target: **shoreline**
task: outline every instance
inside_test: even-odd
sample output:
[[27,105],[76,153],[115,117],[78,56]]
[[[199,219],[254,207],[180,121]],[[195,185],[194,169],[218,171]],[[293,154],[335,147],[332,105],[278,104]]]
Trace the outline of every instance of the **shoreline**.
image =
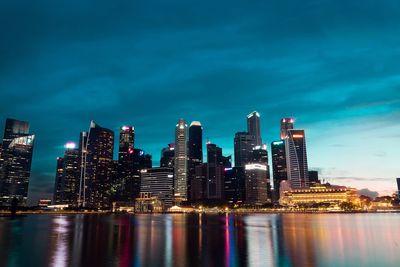
[[[15,217],[24,217],[30,215],[77,215],[81,214],[86,215],[150,215],[173,214],[205,214],[209,215],[236,214],[242,215],[257,214],[356,214],[395,213],[400,213],[400,210],[373,210],[371,211],[226,211],[216,212],[212,211],[208,212],[207,211],[197,212],[138,212],[135,213],[131,212],[122,212],[100,211],[20,211],[16,213]],[[0,217],[12,217],[11,212],[0,211]]]

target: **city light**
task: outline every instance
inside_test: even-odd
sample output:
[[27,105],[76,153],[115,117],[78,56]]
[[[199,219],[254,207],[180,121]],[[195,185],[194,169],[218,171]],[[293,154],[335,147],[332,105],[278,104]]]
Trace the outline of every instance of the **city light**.
[[76,148],[76,144],[73,142],[69,142],[67,143],[66,143],[64,147],[66,148],[64,149],[75,149]]
[[246,164],[245,166],[245,170],[267,170],[267,166],[262,164]]

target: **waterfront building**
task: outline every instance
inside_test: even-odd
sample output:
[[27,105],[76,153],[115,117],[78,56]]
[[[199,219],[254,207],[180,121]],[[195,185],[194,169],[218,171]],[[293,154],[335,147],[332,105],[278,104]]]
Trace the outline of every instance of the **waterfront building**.
[[187,150],[187,125],[184,119],[180,119],[176,125],[175,132],[175,147],[174,170],[174,176],[175,180],[174,187],[174,194],[177,203],[187,200],[187,183],[188,185],[187,178],[187,163],[188,159]]
[[291,129],[287,131],[287,137],[285,140],[285,148],[287,168],[287,175],[290,182],[292,188],[303,188],[309,186],[308,167],[306,145],[305,134],[304,130]]
[[153,194],[145,192],[147,193],[140,193],[138,198],[135,199],[135,203],[134,210],[137,213],[146,213],[161,212],[164,210],[162,201],[157,198],[156,196],[152,196],[152,195]]
[[35,135],[29,133],[29,123],[27,122],[7,118],[5,126],[1,152],[0,185],[0,206],[7,206],[11,205],[12,200],[15,199],[18,201],[18,205],[23,206],[27,206],[27,198],[33,151],[34,145]]
[[268,202],[268,190],[267,182],[268,184],[267,173],[267,167],[265,164],[254,163],[250,164],[245,164],[245,187],[246,193],[245,195],[246,203],[252,205],[262,205]]
[[172,206],[173,202],[173,196],[174,192],[173,188],[174,178],[173,176],[174,172],[172,168],[160,167],[156,168],[152,168],[141,170],[141,178],[140,193],[151,193],[151,195],[161,201],[163,205],[163,209],[166,210]]
[[57,157],[56,172],[54,189],[53,196],[53,203],[57,205],[62,203],[62,190],[63,192],[62,186],[64,170],[64,161],[63,157]]
[[323,203],[331,205],[334,204],[338,205],[344,202],[349,202],[355,204],[359,204],[359,200],[356,189],[343,186],[327,185],[313,185],[308,188],[286,189],[285,191],[281,191],[282,195],[279,201],[281,205],[291,206],[302,205],[307,205]]
[[[58,200],[53,203],[57,204],[64,204],[72,206],[77,206],[78,204],[79,187],[80,175],[80,153],[78,148],[77,150],[75,143],[70,142],[65,145],[65,149],[64,156],[62,159],[62,173],[60,181],[62,185],[59,185],[61,195],[59,196]],[[59,174],[59,170],[57,166],[57,177]],[[60,164],[57,161],[57,165]]]
[[255,146],[261,146],[262,144],[261,132],[260,125],[260,114],[256,111],[254,111],[247,115],[247,132],[254,137],[255,141]]
[[195,168],[195,174],[191,181],[192,188],[191,193],[191,199],[192,203],[193,203],[205,200],[207,196],[207,185],[206,187],[207,181],[207,174],[208,164],[206,163],[201,163],[203,164],[196,165]]
[[398,197],[400,201],[400,178],[398,178],[396,179],[397,183],[397,185]]

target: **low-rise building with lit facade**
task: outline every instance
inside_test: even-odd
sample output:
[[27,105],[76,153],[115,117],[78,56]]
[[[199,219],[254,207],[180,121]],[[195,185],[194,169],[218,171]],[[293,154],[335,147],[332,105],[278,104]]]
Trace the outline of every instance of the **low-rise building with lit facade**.
[[290,206],[303,205],[320,204],[324,203],[329,204],[339,204],[345,202],[349,202],[354,204],[358,204],[359,200],[356,189],[343,186],[325,185],[315,185],[307,188],[303,188],[291,189],[281,192],[280,205]]

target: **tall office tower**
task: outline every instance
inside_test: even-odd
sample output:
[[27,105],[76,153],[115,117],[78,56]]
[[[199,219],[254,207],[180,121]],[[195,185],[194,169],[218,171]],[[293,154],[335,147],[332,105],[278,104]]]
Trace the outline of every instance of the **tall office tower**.
[[207,146],[207,179],[206,183],[207,191],[207,199],[222,199],[223,177],[223,173],[224,169],[223,162],[222,149],[214,144],[208,143]]
[[235,167],[243,167],[248,163],[252,161],[253,153],[253,149],[256,145],[256,141],[255,136],[251,135],[246,132],[238,132],[235,134],[234,141],[234,153]]
[[175,178],[174,188],[175,192],[174,193],[177,203],[183,201],[187,201],[187,161],[188,157],[187,152],[187,125],[184,119],[180,119],[176,125],[175,134],[175,148],[174,171],[174,180]]
[[152,159],[151,155],[145,153],[144,150],[135,148],[133,154],[133,179],[129,180],[125,185],[125,189],[126,191],[127,197],[126,201],[132,201],[136,198],[139,197],[140,191],[140,181],[141,183],[140,174],[141,170],[152,168]]
[[110,207],[109,198],[109,192],[111,188],[111,178],[113,163],[114,137],[114,133],[113,131],[100,126],[93,121],[91,121],[86,144],[86,152],[85,183],[84,198],[86,207],[97,208],[102,209]]
[[283,140],[278,140],[280,141],[275,141],[271,143],[272,161],[273,176],[274,194],[274,199],[276,203],[279,199],[280,193],[280,185],[282,181],[287,180],[286,154],[285,149],[285,141]]
[[174,154],[175,156],[174,148],[174,144],[170,143],[172,144],[168,144],[168,147],[162,149],[161,154],[160,163],[160,167],[164,167],[173,168],[174,166]]
[[262,205],[268,203],[267,179],[267,166],[263,164],[255,163],[251,164],[245,164],[245,177],[246,203],[253,205]]
[[87,148],[88,132],[83,131],[80,134],[79,142],[78,147],[80,155],[80,176],[79,185],[78,202],[78,206],[81,207],[83,206],[85,200],[84,198],[85,186],[86,168],[87,152]]
[[2,153],[1,160],[2,164],[0,176],[0,205],[9,206],[15,197],[18,201],[18,205],[26,206],[27,202],[27,197],[31,166],[34,143],[35,135],[29,134],[29,124],[30,123],[7,118],[6,122],[2,147]]
[[234,167],[232,168],[225,168],[224,171],[224,191],[223,189],[224,200],[229,203],[238,204],[245,202],[245,172],[243,167]]
[[57,157],[56,175],[55,180],[54,190],[53,197],[53,203],[58,205],[62,203],[62,186],[64,170],[64,159],[61,157]]
[[75,143],[70,142],[65,145],[65,151],[63,159],[63,173],[61,181],[61,204],[68,204],[72,206],[78,206],[79,185],[80,177],[80,151],[76,147]]
[[224,168],[231,168],[232,166],[232,156],[230,155],[228,156],[222,156],[222,164]]
[[299,188],[308,187],[309,185],[308,168],[306,147],[306,143],[304,130],[297,130],[293,129],[288,131],[288,135],[285,141],[285,148],[287,168],[287,176],[292,188]]
[[141,178],[140,193],[151,193],[151,196],[154,196],[161,200],[163,204],[164,210],[166,210],[172,206],[173,202],[173,196],[174,194],[173,189],[173,185],[174,181],[173,174],[174,172],[172,168],[159,167],[155,168],[145,169],[141,171]]
[[187,181],[188,199],[190,199],[191,193],[191,181],[195,174],[195,167],[203,162],[202,139],[202,131],[203,129],[200,122],[194,120],[190,125],[189,130],[188,147],[188,174]]
[[206,163],[201,163],[203,164],[196,165],[195,168],[195,174],[191,181],[192,188],[191,193],[191,199],[192,203],[199,201],[204,200],[207,198],[207,187],[206,183],[207,177],[207,168],[208,164]]
[[271,191],[270,174],[268,158],[268,153],[266,144],[261,145],[263,146],[256,146],[253,150],[253,158],[251,163],[256,163],[261,164],[266,166],[267,190],[268,197],[271,197]]
[[310,185],[319,184],[320,182],[319,178],[318,171],[310,170],[309,172],[308,170],[309,181]]
[[250,135],[254,136],[255,140],[255,145],[257,146],[261,146],[262,144],[261,132],[260,127],[260,115],[258,112],[254,111],[253,112],[247,115],[247,130]]
[[294,119],[292,118],[283,118],[281,119],[280,132],[280,139],[282,140],[286,139],[288,134],[288,130],[290,130],[294,128]]
[[[122,126],[120,129],[119,145],[118,158],[118,172],[117,181],[115,181],[119,186],[119,190],[117,198],[122,201],[130,201],[128,194],[130,190],[127,190],[128,185],[134,184],[133,180],[134,180],[134,126]],[[140,189],[138,187],[137,191]]]

